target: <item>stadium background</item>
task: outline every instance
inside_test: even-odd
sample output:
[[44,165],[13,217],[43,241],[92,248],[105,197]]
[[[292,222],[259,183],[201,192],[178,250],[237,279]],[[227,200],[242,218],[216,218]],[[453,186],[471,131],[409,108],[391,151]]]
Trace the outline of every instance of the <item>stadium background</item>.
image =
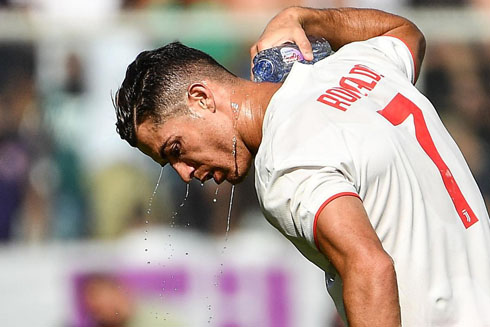
[[375,0],[290,1],[228,0],[204,1],[126,0],[0,0],[0,326],[91,327],[98,321],[110,322],[112,327],[152,326],[283,327],[340,327],[324,286],[322,272],[306,262],[292,246],[267,224],[259,212],[251,178],[236,188],[231,217],[231,231],[225,235],[230,195],[230,185],[191,183],[188,198],[184,202],[186,187],[170,168],[165,169],[150,210],[149,205],[161,168],[120,140],[115,131],[111,95],[122,81],[126,67],[140,51],[176,40],[208,52],[237,75],[247,78],[249,71],[249,47],[258,37],[269,19],[281,8],[293,4],[317,7],[340,6],[368,6],[400,14],[412,19],[427,36],[428,50],[418,85],[435,105],[448,128],[461,148],[489,205],[490,196],[490,2],[482,0]]

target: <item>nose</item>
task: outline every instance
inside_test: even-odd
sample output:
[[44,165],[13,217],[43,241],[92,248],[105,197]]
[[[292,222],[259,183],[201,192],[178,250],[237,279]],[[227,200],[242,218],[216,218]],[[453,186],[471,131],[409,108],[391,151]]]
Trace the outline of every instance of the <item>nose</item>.
[[183,162],[178,162],[173,164],[173,167],[185,183],[189,183],[192,179],[194,175],[195,168]]

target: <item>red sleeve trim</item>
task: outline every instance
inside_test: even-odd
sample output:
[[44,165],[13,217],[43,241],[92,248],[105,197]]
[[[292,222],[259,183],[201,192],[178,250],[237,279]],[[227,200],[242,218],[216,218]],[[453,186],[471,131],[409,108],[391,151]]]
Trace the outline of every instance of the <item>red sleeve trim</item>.
[[313,226],[313,231],[314,241],[317,248],[318,249],[319,249],[319,245],[317,235],[317,221],[319,217],[320,214],[326,205],[327,205],[332,201],[340,197],[345,196],[352,196],[356,197],[360,199],[360,197],[357,193],[351,192],[344,192],[333,195],[325,201],[323,203],[318,210],[315,216]]
[[397,36],[386,34],[384,35],[387,36],[395,38],[403,42],[409,51],[411,55],[414,67],[414,73],[413,80],[413,84],[415,84],[417,80],[417,74],[418,68],[416,65],[416,58],[412,50],[405,41]]

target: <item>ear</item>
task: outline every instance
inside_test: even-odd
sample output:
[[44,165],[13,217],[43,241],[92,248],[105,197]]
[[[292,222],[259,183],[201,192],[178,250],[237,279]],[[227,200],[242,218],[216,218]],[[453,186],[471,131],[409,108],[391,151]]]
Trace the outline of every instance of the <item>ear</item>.
[[211,112],[215,112],[216,108],[214,96],[211,90],[208,85],[204,82],[194,83],[189,86],[187,93],[188,102],[190,107],[194,109],[198,112],[200,110],[210,110]]

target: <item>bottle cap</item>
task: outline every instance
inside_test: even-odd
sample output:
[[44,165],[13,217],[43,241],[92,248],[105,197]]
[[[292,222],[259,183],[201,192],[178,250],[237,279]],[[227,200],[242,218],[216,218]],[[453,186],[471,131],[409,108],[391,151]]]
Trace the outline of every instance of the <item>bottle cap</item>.
[[274,73],[274,65],[272,61],[266,58],[262,58],[255,63],[253,68],[253,72],[255,81],[259,82],[266,81],[273,81],[270,79],[275,77],[273,75]]

